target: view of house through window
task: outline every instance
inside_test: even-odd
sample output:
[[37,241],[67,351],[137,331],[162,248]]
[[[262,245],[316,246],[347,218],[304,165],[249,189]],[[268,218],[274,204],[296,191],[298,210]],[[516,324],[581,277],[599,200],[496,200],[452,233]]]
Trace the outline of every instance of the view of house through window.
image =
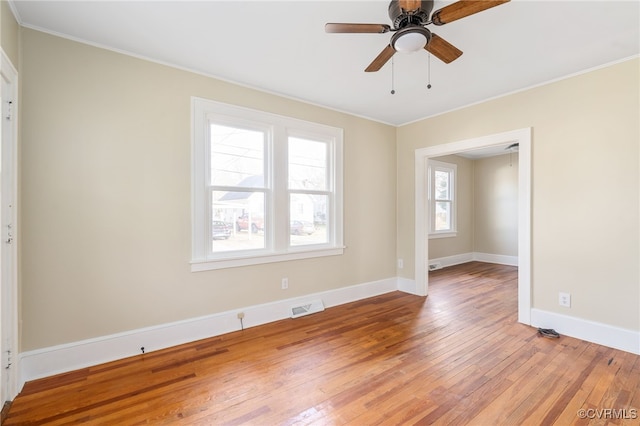
[[289,198],[290,242],[292,246],[321,243],[327,243],[327,209],[329,201],[327,161],[328,149],[327,143],[293,137],[288,138],[288,178]]
[[297,258],[342,254],[342,130],[330,127],[199,99],[194,99],[193,213],[193,263],[216,262],[196,270],[238,265],[232,260],[241,259],[242,265]]
[[[269,190],[265,185],[265,132],[211,124],[211,152],[212,224],[212,252],[219,252],[265,248],[265,233],[269,228],[265,218],[265,192]],[[290,244],[294,246],[323,243],[327,243],[327,210],[330,195],[327,170],[328,145],[324,142],[288,137],[288,168]]]
[[218,252],[265,248],[265,195],[265,159],[266,135],[263,131],[211,124],[210,129],[210,153],[212,201],[211,217],[212,223],[212,252]]

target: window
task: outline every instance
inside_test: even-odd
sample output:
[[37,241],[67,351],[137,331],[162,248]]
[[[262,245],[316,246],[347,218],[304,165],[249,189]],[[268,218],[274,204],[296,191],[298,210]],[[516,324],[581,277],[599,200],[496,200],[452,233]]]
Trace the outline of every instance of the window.
[[289,202],[290,236],[289,245],[294,246],[301,246],[320,243],[324,244],[328,243],[326,230],[327,222],[327,209],[331,203],[330,180],[328,174],[328,166],[329,149],[328,143],[299,137],[289,136],[288,141],[288,182]]
[[455,164],[446,163],[433,160],[428,160],[428,184],[429,192],[428,197],[430,217],[429,230],[429,234],[430,238],[450,237],[456,235],[455,183],[455,178],[457,167]]
[[321,256],[342,254],[342,130],[340,129],[201,99],[192,98],[193,127],[192,182],[193,226],[192,271],[196,271]]

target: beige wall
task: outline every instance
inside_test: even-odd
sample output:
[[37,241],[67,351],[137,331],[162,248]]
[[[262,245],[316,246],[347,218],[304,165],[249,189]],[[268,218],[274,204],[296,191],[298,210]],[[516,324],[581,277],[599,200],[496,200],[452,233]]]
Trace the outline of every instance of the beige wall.
[[[635,58],[612,66],[404,126],[397,130],[398,214],[398,256],[406,259],[404,269],[398,271],[400,275],[413,279],[414,235],[414,149],[529,127],[533,128],[532,157],[532,298],[535,308],[640,331],[639,221],[639,166],[640,114],[639,99],[640,59]],[[572,308],[558,307],[559,291],[572,293]]]
[[474,230],[473,251],[481,253],[510,256],[518,256],[518,154],[510,154],[478,159],[473,162],[473,192],[474,196],[473,215]]
[[14,66],[14,67],[18,68],[19,60],[19,26],[6,0],[0,0],[0,44],[3,50]]
[[[22,351],[50,346],[317,292],[394,277],[396,250],[396,193],[395,128],[104,50],[22,28],[22,156],[21,160],[22,288]],[[190,221],[190,96],[197,96],[344,128],[345,254],[339,256],[195,273],[190,272],[191,225]],[[281,277],[289,278],[289,290],[280,290]]]
[[[20,44],[20,74],[22,89],[20,178],[21,182],[21,351],[30,350],[395,276],[395,257],[406,260],[398,275],[412,279],[414,242],[413,167],[415,149],[526,127],[533,127],[532,261],[533,305],[538,308],[640,331],[639,251],[639,59],[634,60],[397,128],[377,123],[47,35],[22,28]],[[197,273],[190,273],[190,95],[207,98],[340,127],[345,129],[345,252],[341,256]],[[557,306],[558,291],[573,293],[571,311]],[[279,287],[281,277],[288,276],[291,288],[284,293]]]
[[429,258],[433,259],[465,253],[469,253],[473,251],[473,240],[474,236],[473,231],[473,161],[469,159],[455,155],[447,155],[449,156],[433,157],[434,160],[455,164],[457,165],[457,173],[455,187],[456,192],[457,228],[457,233],[455,237],[439,238],[432,238],[428,240],[429,248]]
[[458,233],[455,237],[429,239],[429,258],[434,259],[476,252],[488,254],[512,256],[518,256],[518,155],[516,153],[473,160],[457,155],[451,155],[432,158],[436,160],[456,164],[457,168],[456,192]]

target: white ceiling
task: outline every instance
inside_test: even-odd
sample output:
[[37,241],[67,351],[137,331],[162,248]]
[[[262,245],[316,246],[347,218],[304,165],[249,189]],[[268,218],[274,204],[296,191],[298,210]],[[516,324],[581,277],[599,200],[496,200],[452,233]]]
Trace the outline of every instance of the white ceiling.
[[[393,125],[400,125],[638,55],[640,51],[640,1],[516,0],[443,26],[428,28],[465,52],[458,60],[446,65],[425,52],[394,55],[395,95],[390,94],[392,82],[391,61],[376,73],[365,73],[364,69],[389,42],[390,34],[325,34],[325,22],[391,23],[387,13],[388,1],[99,1],[13,0],[10,4],[20,23],[25,26],[197,72]],[[452,2],[435,0],[434,11]],[[432,88],[427,90],[429,61]]]

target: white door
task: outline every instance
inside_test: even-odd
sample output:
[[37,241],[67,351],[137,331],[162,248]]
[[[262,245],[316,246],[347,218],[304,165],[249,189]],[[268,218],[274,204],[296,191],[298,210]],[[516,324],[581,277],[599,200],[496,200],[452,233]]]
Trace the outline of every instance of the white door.
[[0,378],[0,405],[15,398],[17,391],[17,258],[16,241],[16,214],[15,199],[17,191],[17,158],[16,154],[17,144],[16,140],[17,132],[17,74],[14,68],[4,53],[0,51],[0,100],[1,104],[0,129],[0,349],[1,353]]

